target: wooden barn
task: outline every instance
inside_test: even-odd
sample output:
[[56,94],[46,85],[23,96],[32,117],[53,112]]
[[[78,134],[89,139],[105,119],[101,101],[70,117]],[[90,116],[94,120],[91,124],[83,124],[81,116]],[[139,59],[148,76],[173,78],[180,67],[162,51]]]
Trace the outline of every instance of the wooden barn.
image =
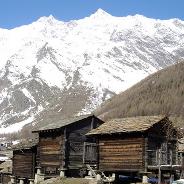
[[99,161],[98,166],[101,171],[121,173],[138,175],[138,173],[145,173],[149,172],[156,173],[161,180],[161,174],[163,174],[172,171],[181,170],[181,164],[178,159],[177,152],[177,142],[178,134],[177,130],[173,127],[172,123],[168,117],[158,116],[141,116],[137,117],[133,117],[118,119],[113,119],[103,124],[97,128],[91,131],[86,135],[93,137],[97,139],[99,144]]
[[13,149],[12,168],[12,175],[15,176],[16,179],[21,178],[25,178],[25,182],[29,181],[27,180],[29,179],[33,179],[35,175],[36,160],[37,148],[38,140],[36,139],[34,140],[27,140],[20,143],[14,146]]
[[[97,152],[96,147],[92,144],[95,142],[94,138],[87,138],[86,135],[89,131],[97,127],[104,122],[93,115],[89,115],[87,116],[82,116],[69,119],[61,120],[56,123],[49,123],[49,125],[38,129],[33,131],[35,133],[39,133],[38,156],[37,161],[38,159],[38,164],[41,168],[42,173],[47,177],[54,176],[58,176],[61,170],[66,170],[66,176],[79,176],[82,169],[84,165],[84,161],[90,163],[97,163]],[[84,159],[84,151],[87,155]]]

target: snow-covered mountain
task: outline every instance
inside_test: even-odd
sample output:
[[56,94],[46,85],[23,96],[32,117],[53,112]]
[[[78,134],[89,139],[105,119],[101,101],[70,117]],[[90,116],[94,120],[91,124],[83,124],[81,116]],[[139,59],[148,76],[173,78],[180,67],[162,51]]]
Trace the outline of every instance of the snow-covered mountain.
[[158,70],[181,60],[184,56],[184,22],[178,19],[162,20],[158,20],[152,19],[139,15],[123,17],[114,17],[100,9],[90,16],[80,20],[73,20],[69,22],[64,22],[57,20],[52,16],[47,17],[43,17],[29,25],[25,25],[11,30],[0,29],[0,129],[0,133],[18,130],[24,125],[31,122],[39,122],[48,119],[51,121],[58,118],[90,112],[98,105],[108,98],[126,89],[150,74]]

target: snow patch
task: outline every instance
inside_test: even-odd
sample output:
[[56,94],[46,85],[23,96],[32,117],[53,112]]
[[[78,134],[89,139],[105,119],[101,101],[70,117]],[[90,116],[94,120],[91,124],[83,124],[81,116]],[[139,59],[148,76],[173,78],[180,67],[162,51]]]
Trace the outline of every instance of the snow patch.
[[26,97],[30,99],[30,100],[36,104],[36,100],[35,102],[34,98],[29,91],[25,88],[22,89],[22,90]]
[[[0,102],[2,109],[0,116],[0,125],[9,118],[16,116],[19,117],[23,115],[29,118],[8,127],[0,129],[3,132],[8,132],[19,131],[26,124],[32,121],[37,114],[44,110],[50,102],[49,100],[39,104],[34,97],[32,92],[25,87],[30,80],[35,80],[39,82],[39,86],[47,84],[50,89],[58,89],[62,92],[63,89],[68,90],[76,85],[81,85],[81,80],[86,89],[90,88],[94,90],[88,97],[88,101],[83,109],[81,113],[89,113],[111,95],[106,92],[109,91],[116,94],[128,88],[150,74],[164,67],[176,63],[175,59],[184,56],[180,54],[184,44],[184,21],[175,19],[167,20],[155,20],[139,15],[123,17],[115,17],[100,9],[90,16],[80,20],[76,20],[68,22],[57,21],[53,16],[43,17],[29,25],[22,26],[11,30],[0,29],[0,77],[4,89],[0,89]],[[11,104],[13,91],[20,87],[25,96],[35,103],[28,108],[17,112]],[[37,89],[38,96],[42,92]],[[180,56],[175,56],[177,52]],[[62,111],[62,107],[59,111],[58,112]]]
[[0,129],[0,133],[11,133],[20,131],[23,127],[25,125],[32,122],[34,119],[34,117],[29,117],[29,118],[25,120],[14,124],[9,126],[10,127],[2,128]]

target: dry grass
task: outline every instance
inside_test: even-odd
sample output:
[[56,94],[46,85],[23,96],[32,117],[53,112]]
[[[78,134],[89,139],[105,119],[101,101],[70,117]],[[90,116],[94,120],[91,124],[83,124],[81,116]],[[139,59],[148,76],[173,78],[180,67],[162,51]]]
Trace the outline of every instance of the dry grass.
[[46,181],[39,183],[42,184],[89,184],[89,180],[81,178],[51,178],[53,179],[45,180]]

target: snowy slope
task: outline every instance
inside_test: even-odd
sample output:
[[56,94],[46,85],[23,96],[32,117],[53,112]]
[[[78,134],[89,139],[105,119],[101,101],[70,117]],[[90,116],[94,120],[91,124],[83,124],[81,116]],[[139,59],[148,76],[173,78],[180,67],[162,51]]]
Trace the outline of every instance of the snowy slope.
[[114,17],[100,9],[90,16],[80,20],[75,20],[68,22],[57,21],[53,16],[43,17],[29,25],[25,25],[11,30],[0,29],[0,127],[0,133],[18,130],[24,125],[31,122],[37,123],[50,118],[60,118],[77,114],[88,113],[105,100],[115,94],[128,88],[148,75],[158,70],[181,60],[184,56],[183,48],[184,44],[184,22],[178,19],[164,20],[158,20],[150,19],[140,15],[121,17]]

